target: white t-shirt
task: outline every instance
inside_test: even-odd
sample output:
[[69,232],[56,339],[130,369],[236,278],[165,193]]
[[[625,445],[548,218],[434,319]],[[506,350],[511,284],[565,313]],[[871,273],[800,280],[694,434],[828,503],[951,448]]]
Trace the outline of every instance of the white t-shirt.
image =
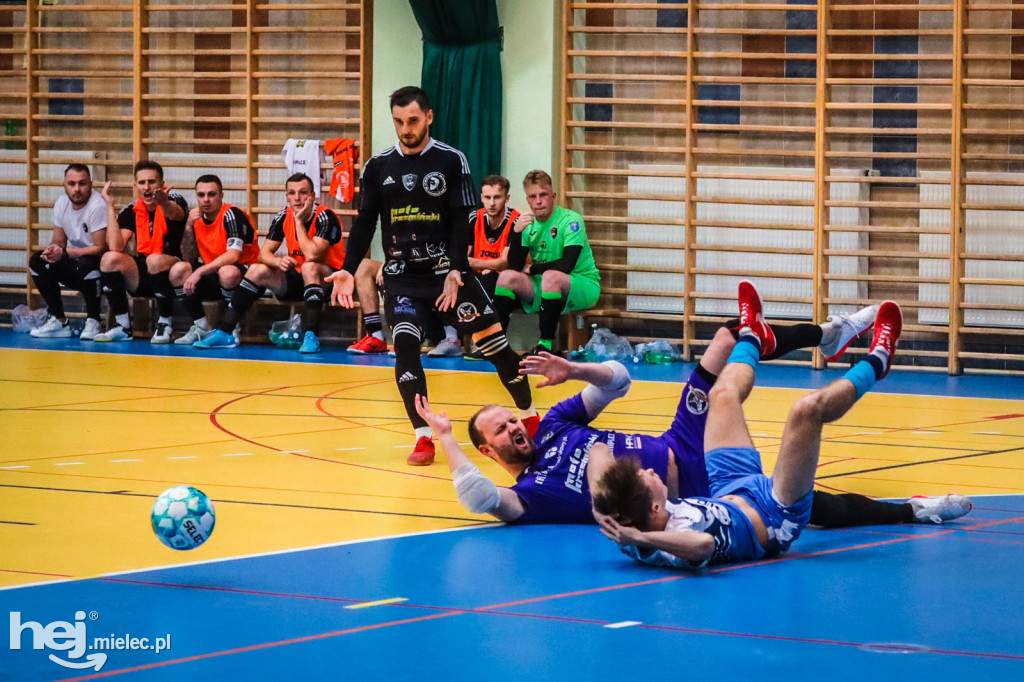
[[321,191],[321,161],[323,157],[319,139],[292,139],[288,140],[282,150],[284,161],[290,174],[299,173],[304,173],[313,181],[314,198],[319,198]]
[[55,203],[53,211],[53,223],[65,232],[68,240],[68,245],[77,248],[86,248],[94,245],[92,234],[107,227],[107,205],[99,192],[93,191],[86,205],[80,209],[75,210],[66,194],[59,197]]

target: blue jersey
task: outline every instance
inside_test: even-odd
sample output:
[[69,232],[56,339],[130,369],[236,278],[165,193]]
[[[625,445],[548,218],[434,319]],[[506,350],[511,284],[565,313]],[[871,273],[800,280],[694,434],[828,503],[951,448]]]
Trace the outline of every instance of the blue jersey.
[[654,565],[681,568],[698,568],[706,565],[759,559],[765,555],[765,551],[757,541],[755,530],[748,517],[734,504],[725,500],[695,497],[667,502],[665,507],[670,516],[665,531],[682,532],[688,531],[703,532],[713,535],[715,543],[713,554],[703,563],[693,563],[662,550],[624,546],[620,548],[622,552],[643,563]]
[[667,474],[668,445],[662,437],[645,434],[625,434],[620,432],[596,429],[589,426],[591,420],[580,394],[578,394],[553,406],[541,422],[535,437],[536,451],[533,461],[511,487],[523,502],[526,512],[513,523],[594,523],[586,471],[590,448],[597,442],[605,443],[616,457],[633,456],[639,459],[643,468],[652,468],[664,479]]

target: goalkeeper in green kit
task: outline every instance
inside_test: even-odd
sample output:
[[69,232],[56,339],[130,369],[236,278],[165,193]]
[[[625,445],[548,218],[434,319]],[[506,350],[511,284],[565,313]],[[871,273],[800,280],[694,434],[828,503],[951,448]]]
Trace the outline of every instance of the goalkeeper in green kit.
[[[526,174],[523,185],[532,214],[523,214],[514,228],[520,237],[511,239],[508,258],[509,268],[499,275],[495,292],[495,305],[506,330],[510,316],[518,302],[527,313],[538,313],[540,340],[533,352],[552,351],[560,317],[563,312],[585,310],[594,306],[600,294],[600,277],[586,233],[584,222],[578,213],[555,204],[556,197],[550,175],[539,169]],[[531,263],[525,263],[528,255]]]

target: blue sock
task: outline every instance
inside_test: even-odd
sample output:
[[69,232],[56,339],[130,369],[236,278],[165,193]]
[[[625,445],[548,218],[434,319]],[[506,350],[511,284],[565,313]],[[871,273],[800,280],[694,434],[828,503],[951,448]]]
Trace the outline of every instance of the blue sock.
[[751,335],[745,335],[740,337],[736,344],[727,361],[727,364],[736,362],[746,364],[756,369],[758,365],[760,357],[760,343],[758,337]]
[[877,380],[875,366],[868,360],[861,360],[850,369],[843,377],[853,383],[855,388],[858,400],[866,393],[870,390]]

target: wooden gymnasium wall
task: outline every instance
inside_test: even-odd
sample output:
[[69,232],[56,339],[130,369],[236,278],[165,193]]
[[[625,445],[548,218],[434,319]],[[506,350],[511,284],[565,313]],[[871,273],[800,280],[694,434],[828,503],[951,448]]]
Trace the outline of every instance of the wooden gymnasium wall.
[[[372,1],[237,0],[217,3],[200,0],[62,0],[58,3],[33,1],[0,5],[0,192],[0,289],[5,301],[24,302],[31,282],[26,280],[27,255],[49,242],[51,207],[60,193],[64,166],[79,160],[91,164],[97,191],[105,180],[114,180],[119,207],[131,200],[132,166],[135,160],[149,157],[163,163],[167,181],[194,205],[192,187],[197,176],[210,171],[222,176],[228,202],[248,209],[264,235],[274,214],[284,205],[285,168],[281,149],[289,138],[310,139],[353,138],[362,149],[369,149],[370,38],[372,31]],[[338,210],[347,229],[354,207],[329,199],[325,182],[322,201]],[[330,159],[323,165],[329,179]]]
[[593,318],[638,337],[674,335],[690,352],[705,343],[710,325],[733,314],[735,282],[752,276],[766,295],[772,315],[821,322],[830,313],[891,297],[903,306],[906,332],[899,362],[948,369],[1020,369],[1024,344],[1024,94],[1024,4],[991,0],[837,0],[773,2],[624,2],[564,0],[562,192],[569,205],[584,215],[602,274],[604,294]]

